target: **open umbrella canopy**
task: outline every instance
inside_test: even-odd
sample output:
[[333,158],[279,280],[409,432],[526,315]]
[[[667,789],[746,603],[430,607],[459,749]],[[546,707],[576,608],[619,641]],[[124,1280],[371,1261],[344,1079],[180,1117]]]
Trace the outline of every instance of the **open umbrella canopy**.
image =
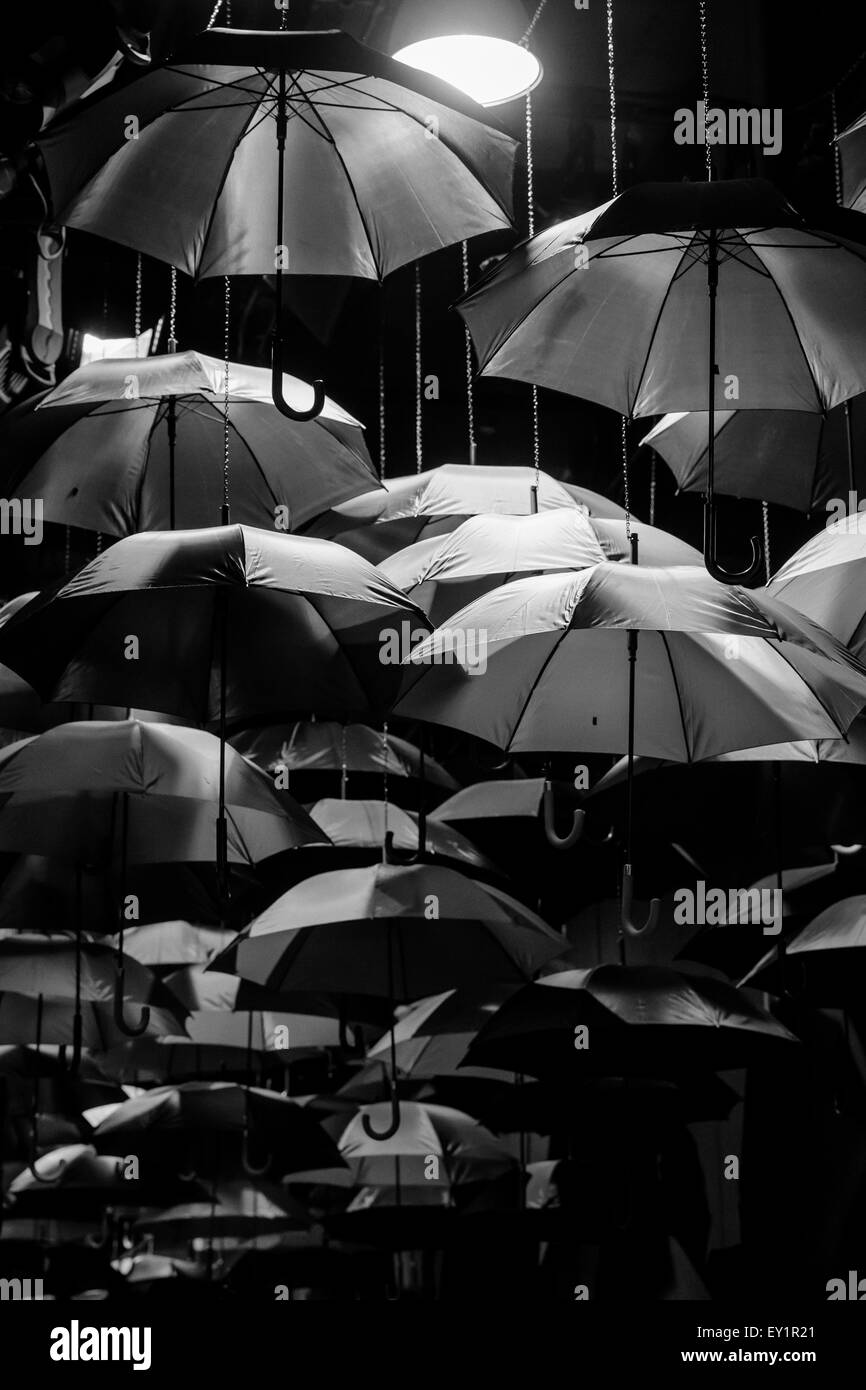
[[183,967],[204,965],[229,943],[234,934],[227,928],[200,925],[181,920],[150,923],[127,927],[124,933],[124,950],[127,955],[156,971],[175,971]]
[[[29,1213],[73,1216],[88,1210],[104,1211],[106,1205],[136,1208],[141,1205],[161,1206],[183,1199],[185,1186],[169,1174],[156,1172],[140,1177],[131,1175],[123,1156],[99,1154],[91,1144],[72,1144],[53,1149],[37,1158],[32,1169],[25,1169],[14,1178],[8,1189],[16,1217],[23,1217]],[[207,1192],[200,1190],[200,1196],[205,1197]]]
[[[825,415],[781,410],[720,410],[714,413],[715,443],[715,487],[718,492],[739,497],[757,498],[807,512],[822,508],[832,499],[846,499],[850,485],[846,407],[841,405]],[[702,411],[667,414],[640,442],[653,449],[668,465],[681,491],[704,492],[707,484],[708,412]],[[853,459],[861,458],[866,440],[866,412],[863,399],[855,397],[847,404],[851,417]]]
[[[377,280],[409,261],[483,232],[509,227],[515,142],[492,124],[487,112],[452,87],[393,60],[338,31],[289,32],[210,29],[179,49],[167,63],[140,71],[132,81],[77,102],[47,130],[41,142],[55,219],[143,251],[197,276],[270,274],[276,269],[273,230],[278,208],[278,117],[285,119],[285,190],[280,182],[287,268],[291,274],[360,276]],[[124,138],[128,114],[136,116],[138,135],[135,141]],[[280,73],[286,95],[278,103]]]
[[278,990],[363,993],[405,1002],[464,983],[508,984],[525,980],[562,950],[562,940],[541,919],[497,888],[469,879],[449,867],[380,864],[373,867],[320,874],[292,888],[250,924],[214,963],[215,967]]
[[221,705],[220,668],[222,655],[226,664],[225,718],[229,724],[316,710],[324,715],[366,713],[387,703],[395,689],[400,670],[379,660],[380,630],[407,621],[427,626],[423,613],[363,559],[329,542],[237,526],[186,531],[142,533],[123,539],[65,583],[22,608],[0,630],[4,660],[47,699],[100,700],[127,706],[146,704],[204,723],[218,719]]
[[[386,835],[393,836],[393,849],[403,852],[415,852],[421,849],[417,814],[408,812],[382,801],[327,798],[316,802],[309,808],[311,817],[323,830],[334,848],[347,850],[382,851]],[[431,816],[424,819],[424,853],[452,861],[468,870],[492,869],[493,865],[479,852],[465,835]]]
[[806,542],[772,577],[766,591],[826,627],[861,660],[866,653],[866,605],[863,598],[863,576],[866,569],[866,514],[856,513],[833,522]]
[[[119,537],[141,531],[217,525],[220,521],[223,487],[226,364],[194,351],[150,357],[105,359],[79,368],[43,397],[25,402],[4,416],[0,430],[0,489],[5,497],[40,497],[44,519]],[[228,365],[230,450],[229,493],[235,522],[290,532],[332,506],[377,486],[360,424],[329,399],[316,419],[300,422],[283,417],[272,403],[270,371],[232,362]],[[298,410],[309,404],[310,388],[293,378],[283,377],[283,396]]]
[[[693,847],[696,857],[704,864],[704,847],[733,852],[737,859],[743,858],[743,843],[766,854],[779,828],[785,845],[817,843],[850,844],[866,836],[863,794],[866,789],[866,725],[859,717],[849,728],[845,737],[790,742],[726,752],[688,766],[640,756],[634,760],[634,809],[639,822]],[[589,790],[584,804],[588,813],[597,813],[600,821],[624,821],[628,763],[623,757]],[[723,831],[737,817],[743,830],[742,842],[732,847]]]
[[434,759],[425,755],[423,761],[419,749],[400,736],[361,724],[318,719],[237,731],[230,740],[236,749],[273,776],[278,769],[285,773],[289,789],[305,804],[337,792],[373,798],[381,794],[386,778],[390,795],[401,805],[415,805],[422,792],[429,800],[438,799],[444,791],[455,791],[459,783]]
[[[603,205],[542,232],[517,248],[458,304],[472,335],[484,374],[518,379],[590,399],[632,417],[707,409],[707,289],[708,231],[717,233],[718,269],[715,405],[725,410],[735,398],[739,410],[788,410],[821,413],[866,389],[866,325],[857,307],[866,295],[866,246],[810,227],[769,182],[752,179],[635,185]],[[725,396],[734,378],[738,395]]]
[[470,604],[411,652],[407,691],[395,707],[399,714],[461,729],[509,751],[620,752],[628,741],[628,632],[637,632],[635,751],[685,762],[727,750],[794,738],[839,736],[863,708],[866,675],[831,636],[782,604],[769,604],[758,595],[719,583],[697,568],[662,570],[605,562],[583,571],[515,581]]
[[841,159],[842,178],[844,193],[844,205],[852,210],[862,212],[866,211],[866,112],[843,131],[838,137],[838,148]]
[[784,960],[780,961],[774,952],[766,953],[741,981],[742,985],[777,993],[784,989],[803,995],[814,1005],[820,1007],[846,1007],[859,1012],[864,996],[866,957],[866,897],[859,895],[832,904],[786,943]]
[[666,966],[631,967],[608,964],[550,974],[514,993],[482,1028],[466,1054],[466,1064],[513,1068],[543,1078],[587,1074],[673,1076],[705,1069],[712,1071],[774,1060],[798,1041],[790,1032],[733,986],[710,978],[692,978]]
[[342,1162],[331,1140],[305,1110],[284,1096],[272,1091],[225,1082],[189,1082],[179,1085],[156,1088],[119,1105],[94,1127],[93,1142],[101,1152],[125,1145],[146,1145],[154,1155],[182,1152],[185,1141],[214,1145],[216,1135],[250,1136],[268,1147],[272,1156],[286,1172],[288,1167],[341,1166]]
[[[164,923],[171,913],[182,913],[185,920],[209,925],[211,931],[220,928],[227,917],[229,924],[243,925],[257,906],[268,900],[259,885],[249,851],[231,832],[229,873],[232,895],[229,905],[220,899],[212,862],[212,842],[208,861],[127,864],[125,873],[118,857],[109,864],[72,863],[56,856],[20,855],[13,863],[0,888],[0,930],[41,930],[46,923],[73,922],[79,917],[92,935],[112,935],[118,930],[117,905],[129,893],[138,900],[138,926]],[[234,857],[242,849],[246,857]]]
[[468,518],[481,515],[524,516],[559,508],[580,511],[600,519],[623,520],[623,509],[598,494],[563,484],[544,472],[525,467],[489,465],[484,467],[449,464],[411,475],[383,480],[382,489],[356,498],[328,512],[307,528],[308,533],[332,538],[376,563],[420,540],[448,535]]
[[[87,721],[62,725],[0,751],[0,848],[95,863],[109,863],[118,855],[130,862],[196,861],[212,859],[214,807],[218,798],[220,747],[218,739],[202,730],[153,723]],[[300,806],[282,802],[267,777],[233,750],[227,749],[226,788],[232,860],[248,863],[302,844],[322,842],[322,833]]]
[[376,1104],[362,1107],[347,1119],[345,1115],[336,1115],[324,1122],[323,1128],[338,1138],[340,1152],[356,1183],[368,1186],[438,1188],[491,1180],[516,1171],[517,1164],[503,1143],[470,1116],[443,1106],[406,1102],[401,1107],[401,1122],[398,1131],[386,1140],[371,1139],[361,1124],[365,1114],[375,1121],[388,1107]]
[[[484,593],[524,574],[577,570],[608,560],[630,560],[630,550],[625,533],[625,522],[596,519],[577,509],[558,508],[534,516],[482,515],[468,519],[448,535],[421,540],[380,562],[377,568],[425,610],[432,621],[439,623]],[[701,554],[675,537],[642,523],[634,531],[639,537],[641,562],[656,567],[700,564]]]
[[222,1242],[256,1238],[309,1225],[303,1207],[275,1182],[255,1182],[236,1180],[219,1180],[214,1185],[208,1200],[181,1202],[160,1211],[144,1211],[136,1223],[136,1230],[150,1233],[157,1244],[171,1246],[181,1242],[204,1241],[209,1251],[220,1247]]

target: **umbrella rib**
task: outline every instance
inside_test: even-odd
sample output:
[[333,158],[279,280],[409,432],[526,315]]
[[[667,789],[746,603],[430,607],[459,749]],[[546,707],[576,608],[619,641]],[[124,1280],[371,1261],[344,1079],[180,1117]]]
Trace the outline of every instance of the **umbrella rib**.
[[564,641],[568,634],[572,629],[570,620],[568,625],[563,631],[538,671],[532,682],[528,693],[515,722],[507,743],[502,751],[510,751],[514,738],[525,715],[528,706],[548,666],[558,653],[560,646]]
[[140,471],[136,493],[137,519],[141,520],[142,510],[142,499],[144,486],[152,455],[153,439],[160,419],[162,403],[165,398],[156,398],[156,406],[148,433],[144,461],[144,465]]
[[628,415],[632,415],[639,396],[642,384],[647,371],[649,360],[665,308],[671,293],[672,287],[676,281],[678,272],[683,260],[688,254],[694,243],[693,237],[682,249],[681,257],[666,287],[662,301],[656,314],[653,329],[648,343],[644,361],[637,379],[634,397],[629,406]]
[[[229,431],[233,433],[248,454],[274,504],[278,503],[277,495],[274,490],[251,445],[234,419],[229,418]],[[211,415],[192,406],[187,407],[188,412],[196,415],[210,423],[214,421],[222,428],[225,422],[224,414],[214,401],[210,401],[203,397],[203,404],[210,407]],[[235,403],[239,405],[247,405],[252,403],[243,399],[236,399]],[[230,403],[232,398],[230,394]]]
[[[491,356],[480,366],[480,374],[483,375],[499,353],[505,346],[527,323],[544,302],[565,284],[572,274],[577,273],[573,266],[558,280],[520,316]],[[475,294],[480,293],[483,288],[483,283],[476,288]]]
[[[236,153],[253,117],[251,115],[243,124],[231,145],[230,151],[216,192],[212,202],[206,229],[201,242],[201,250],[198,260],[200,266],[212,230],[218,204],[224,190]],[[198,280],[198,268],[195,269],[194,279]],[[252,112],[255,112],[257,104],[252,107]]]
[[[826,412],[819,392],[817,383],[791,310],[779,284],[775,276],[770,275],[770,281],[780,300],[789,321],[802,355],[810,381],[812,385],[819,411],[822,415]],[[753,247],[754,254],[758,256],[759,248]]]
[[838,731],[840,727],[837,719],[832,713],[821,696],[813,687],[807,677],[794,666],[793,662],[787,657],[783,649],[784,639],[778,639],[766,638],[767,641],[774,642],[778,641],[779,645],[775,649],[786,665],[806,687]]
[[[167,64],[159,70],[196,81],[203,81],[209,83],[207,95],[223,89],[234,90],[256,98],[256,105],[260,101],[262,93],[253,87],[244,85],[243,81],[237,79],[229,80],[218,80],[214,78],[202,78],[201,74],[183,69],[170,64]],[[164,114],[176,112],[180,113],[182,108],[186,107],[204,93],[198,93],[184,97],[165,109]],[[267,85],[269,81],[266,71],[258,66],[253,69],[256,78],[262,78]],[[244,103],[221,103],[215,107],[195,109],[230,109],[231,106],[245,104]],[[252,82],[253,78],[248,78],[244,80]]]
[[[363,684],[359,675],[331,625],[316,604],[310,594],[302,595],[333,638],[336,647],[353,676],[358,687],[365,699],[370,699],[367,691]],[[370,700],[371,707],[374,707],[374,701]]]
[[384,280],[383,270],[376,253],[366,218],[362,209],[353,180],[339,147],[324,119],[321,115],[319,118],[331,142],[334,153],[342,168],[350,189],[375,267],[380,284]]
[[686,724],[684,707],[677,676],[667,636],[664,632],[659,632],[670,670],[671,677],[674,686],[680,718],[680,724],[683,732],[684,742],[688,755],[687,761],[691,763],[695,761],[692,755],[693,751],[689,744]]

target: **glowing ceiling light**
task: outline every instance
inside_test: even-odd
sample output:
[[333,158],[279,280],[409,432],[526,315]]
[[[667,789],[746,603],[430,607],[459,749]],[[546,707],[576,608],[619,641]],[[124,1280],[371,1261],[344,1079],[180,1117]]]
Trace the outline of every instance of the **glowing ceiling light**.
[[400,50],[394,55],[398,60],[448,82],[484,106],[492,106],[512,100],[530,91],[541,80],[542,70],[540,62],[527,48],[503,39],[471,34],[454,34],[419,41]]
[[532,26],[526,6],[519,0],[399,0],[387,47],[396,59],[450,83],[481,104],[491,106],[510,101],[530,91],[542,78],[542,65],[523,43]]
[[153,330],[149,329],[140,335],[137,355],[136,350],[136,341],[134,337],[119,339],[102,339],[93,334],[85,333],[82,340],[81,365],[109,358],[130,358],[138,355],[146,357],[149,353]]

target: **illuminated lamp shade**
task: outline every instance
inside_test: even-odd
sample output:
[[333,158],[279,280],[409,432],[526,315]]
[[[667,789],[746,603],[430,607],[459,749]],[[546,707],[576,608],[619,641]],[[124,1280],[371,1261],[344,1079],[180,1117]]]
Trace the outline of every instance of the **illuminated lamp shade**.
[[485,106],[497,105],[524,95],[538,84],[542,75],[541,62],[519,42],[529,25],[529,15],[519,0],[401,0],[391,32],[389,48],[395,58],[446,81]]

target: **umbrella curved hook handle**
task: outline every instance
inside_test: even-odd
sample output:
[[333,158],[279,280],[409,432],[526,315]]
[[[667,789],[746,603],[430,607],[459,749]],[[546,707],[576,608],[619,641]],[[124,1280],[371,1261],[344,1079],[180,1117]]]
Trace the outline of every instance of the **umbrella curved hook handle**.
[[615,831],[613,826],[610,826],[605,835],[598,838],[594,838],[589,836],[584,836],[584,842],[588,845],[596,848],[600,848],[612,843],[615,837]]
[[241,1155],[241,1165],[246,1175],[252,1177],[260,1177],[265,1175],[271,1167],[273,1155],[269,1152],[264,1165],[258,1167],[250,1160],[248,1147],[249,1133],[246,1127],[243,1132]]
[[571,829],[565,836],[561,836],[556,832],[555,824],[554,791],[550,781],[545,781],[543,804],[543,822],[546,839],[552,848],[559,850],[565,850],[574,846],[581,838],[583,833],[586,814],[583,810],[574,810]]
[[149,1005],[142,1005],[140,1021],[133,1025],[127,1023],[124,1017],[124,973],[122,969],[118,972],[115,988],[113,1013],[116,1025],[126,1036],[134,1038],[144,1035],[149,1025],[151,1012]]
[[761,567],[763,556],[762,545],[756,536],[750,538],[752,552],[750,561],[746,568],[740,571],[728,571],[719,562],[716,555],[716,517],[712,502],[705,498],[704,507],[704,559],[705,567],[712,577],[723,584],[744,583],[756,577]]
[[641,926],[636,925],[632,919],[633,887],[631,865],[624,865],[622,876],[622,895],[620,915],[621,924],[625,934],[630,937],[638,937],[648,935],[654,930],[658,923],[660,912],[660,901],[657,897],[651,899],[649,911],[645,923]]
[[34,1122],[32,1129],[31,1152],[31,1156],[26,1165],[27,1169],[35,1181],[39,1184],[49,1186],[54,1184],[54,1178],[50,1177],[45,1177],[40,1174],[36,1165],[37,1161],[37,1141],[36,1126]]
[[323,411],[326,398],[324,384],[320,378],[313,381],[314,400],[312,406],[305,410],[297,410],[289,405],[283,396],[281,340],[275,337],[272,352],[272,397],[273,403],[279,412],[289,419],[300,422],[309,421],[318,417]]
[[53,1185],[54,1179],[43,1177],[35,1166],[35,1158],[28,1161],[26,1166],[30,1174],[37,1183],[48,1186]]
[[392,1086],[391,1093],[391,1121],[383,1131],[379,1132],[373,1127],[369,1115],[365,1113],[362,1117],[362,1126],[365,1133],[369,1138],[380,1141],[384,1141],[394,1136],[400,1128],[401,1120],[400,1104],[396,1089]]

